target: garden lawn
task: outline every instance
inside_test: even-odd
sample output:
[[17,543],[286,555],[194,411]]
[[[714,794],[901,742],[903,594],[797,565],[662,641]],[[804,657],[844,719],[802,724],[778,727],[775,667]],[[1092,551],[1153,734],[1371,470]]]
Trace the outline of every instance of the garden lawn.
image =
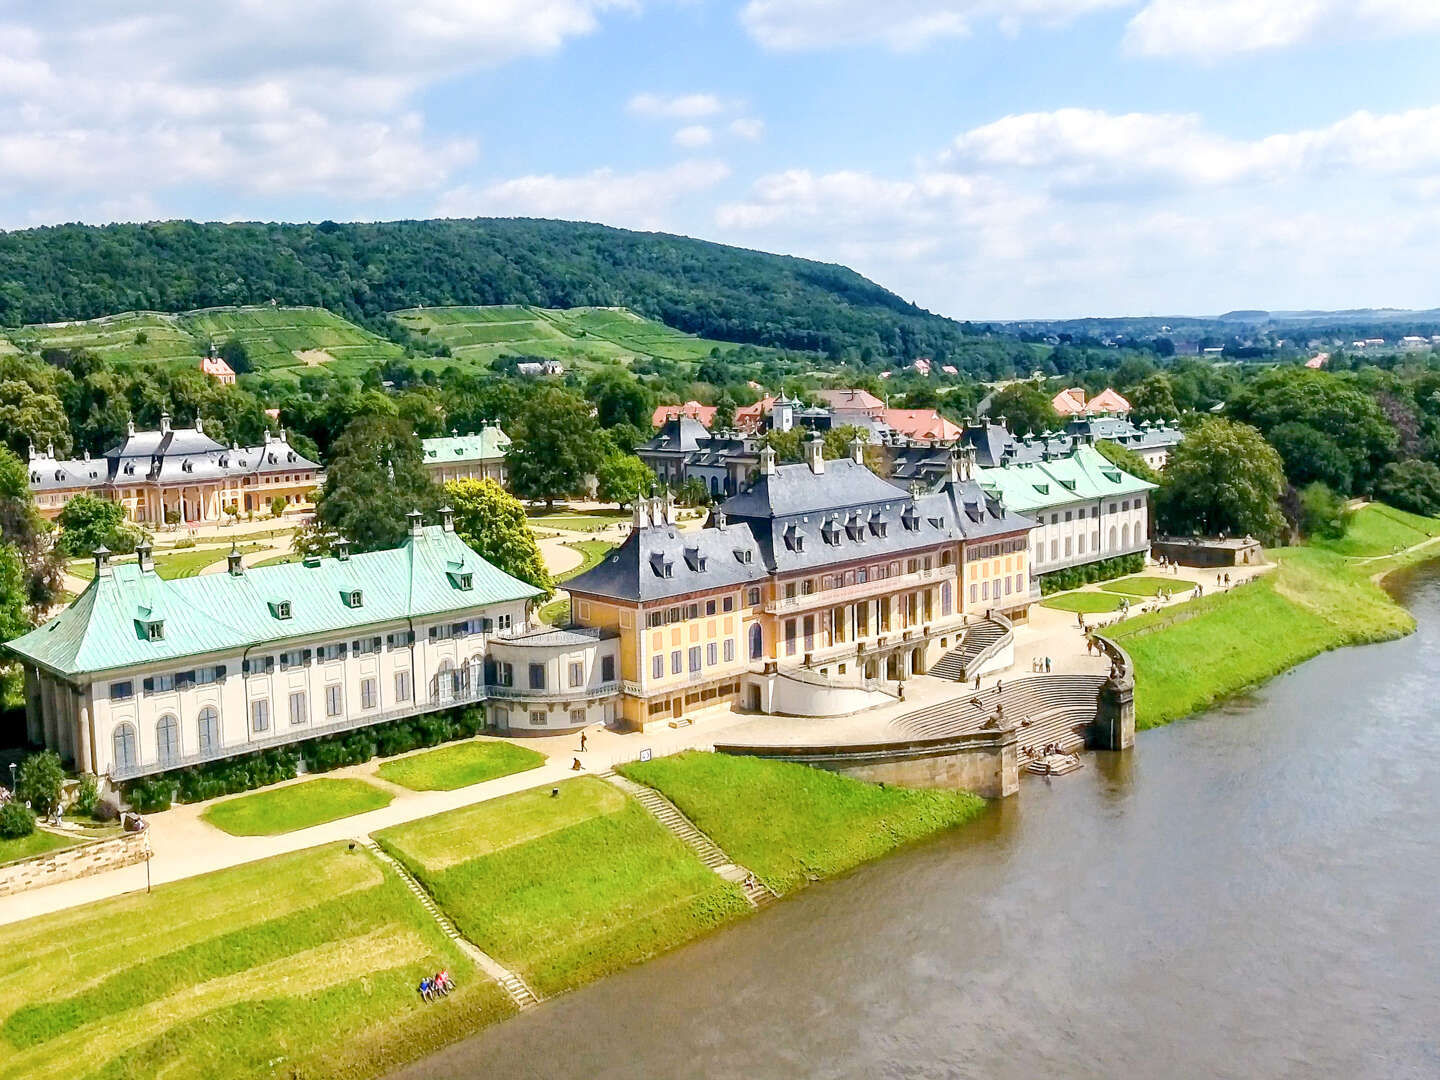
[[529,519],[531,526],[577,532],[594,532],[616,523],[630,520],[630,515],[569,514],[560,513],[533,517]]
[[[0,996],[0,1075],[37,1080],[188,1078],[228,1080],[260,1076],[349,1077],[378,1075],[515,1011],[508,998],[449,941],[397,877],[366,850],[331,844],[197,877],[0,928]],[[451,971],[458,989],[442,1003],[425,1005],[413,990],[421,977],[444,967]]]
[[1440,535],[1440,519],[1426,517],[1405,512],[1381,503],[1370,503],[1356,511],[1344,536],[1337,539],[1316,538],[1310,545],[1350,557],[1370,557],[1387,555],[1397,550],[1410,547]]
[[504,741],[476,741],[472,740],[392,760],[380,766],[377,774],[383,779],[413,790],[452,790],[499,777],[535,768],[545,763],[545,756],[533,750]]
[[30,835],[16,838],[0,838],[0,864],[74,846],[82,842],[84,838],[56,833],[37,828]]
[[719,878],[636,802],[602,780],[588,777],[563,782],[553,799],[549,787],[496,799],[378,832],[375,837],[413,870],[466,936],[505,965],[518,970],[541,994],[555,994],[666,951],[750,910],[739,888]]
[[565,545],[579,551],[583,558],[580,565],[557,576],[556,583],[563,583],[586,572],[599,564],[618,545],[607,541],[591,540],[570,542]]
[[569,597],[558,597],[542,606],[537,613],[537,619],[541,622],[551,626],[562,626],[568,624],[572,612]]
[[1137,576],[1119,579],[1101,584],[1099,588],[1107,592],[1140,597],[1152,597],[1167,589],[1173,592],[1190,591],[1194,585],[1182,579],[1165,577]]
[[908,842],[963,824],[979,815],[986,804],[980,797],[965,792],[882,787],[803,765],[707,752],[691,752],[618,767],[625,776],[659,790],[724,850],[778,893],[794,891],[810,880],[842,873]]
[[1412,631],[1414,624],[1409,614],[1369,579],[1370,563],[1357,567],[1329,551],[1303,547],[1269,552],[1279,568],[1242,587],[1120,623],[1105,634],[1127,650],[1135,662],[1137,727],[1143,729],[1162,725],[1209,707],[1217,701],[1258,684],[1319,653],[1334,648],[1395,638]]
[[384,807],[393,799],[389,793],[359,779],[321,778],[240,796],[215,803],[204,811],[203,818],[211,824],[232,835],[278,835]]
[[1083,613],[1106,613],[1118,610],[1122,602],[1122,597],[1108,592],[1079,591],[1054,595],[1041,601],[1042,606],[1058,610]]

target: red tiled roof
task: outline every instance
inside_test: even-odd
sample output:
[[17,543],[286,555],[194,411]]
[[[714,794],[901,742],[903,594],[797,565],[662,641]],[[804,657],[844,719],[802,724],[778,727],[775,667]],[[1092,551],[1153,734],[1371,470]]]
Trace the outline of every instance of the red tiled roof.
[[847,410],[864,409],[880,410],[884,408],[884,402],[863,389],[832,389],[817,391],[815,396],[832,409],[843,409]]
[[892,429],[911,438],[931,440],[945,440],[958,439],[962,432],[957,425],[943,417],[935,409],[885,409],[883,419]]
[[717,410],[715,406],[706,406],[692,399],[682,405],[661,405],[656,408],[652,417],[652,425],[658,428],[668,421],[682,416],[696,420],[709,429],[712,424]]

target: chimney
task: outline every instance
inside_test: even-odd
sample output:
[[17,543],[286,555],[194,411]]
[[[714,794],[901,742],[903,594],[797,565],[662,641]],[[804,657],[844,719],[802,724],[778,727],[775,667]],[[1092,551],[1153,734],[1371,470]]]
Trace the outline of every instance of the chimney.
[[153,565],[151,560],[152,546],[148,539],[144,539],[137,544],[135,550],[137,557],[137,563],[141,573],[153,570]]
[[197,414],[195,422],[195,428],[196,432],[203,434],[204,432],[202,418]]
[[714,527],[718,529],[725,529],[727,522],[726,515],[722,508],[717,505],[712,514],[712,522]]
[[637,530],[645,528],[650,524],[648,509],[648,499],[643,492],[637,492],[632,508],[632,527]]
[[93,554],[96,570],[96,574],[97,578],[101,576],[110,576],[111,572],[108,561],[110,554],[109,549],[102,544],[94,549]]
[[1008,430],[1007,417],[1003,415],[1001,415],[996,418],[999,426]]
[[776,456],[772,447],[767,445],[761,449],[759,457],[760,471],[760,476],[767,476],[774,475],[776,471]]
[[242,576],[244,572],[241,553],[236,542],[232,540],[232,547],[227,556],[227,571],[230,576],[235,577]]
[[851,460],[857,464],[863,464],[864,444],[860,436],[857,434],[850,440],[850,452]]
[[663,515],[663,522],[668,525],[675,525],[677,521],[676,509],[672,492],[667,485],[662,498],[662,504],[658,512]]
[[348,561],[350,557],[350,541],[346,538],[342,536],[338,536],[332,543],[331,547],[334,554],[338,561]]
[[454,533],[454,523],[453,519],[454,509],[447,505],[441,508],[439,512],[441,516],[443,532]]
[[804,447],[804,451],[806,463],[814,474],[824,474],[823,440],[818,432],[812,432]]
[[169,434],[171,430],[170,416],[168,412],[163,412],[161,416],[161,434]]
[[423,535],[422,518],[421,512],[418,509],[414,509],[406,515],[409,526],[409,535],[413,538],[419,538]]
[[127,436],[132,437],[136,434],[135,424],[132,418],[131,420],[127,421]]

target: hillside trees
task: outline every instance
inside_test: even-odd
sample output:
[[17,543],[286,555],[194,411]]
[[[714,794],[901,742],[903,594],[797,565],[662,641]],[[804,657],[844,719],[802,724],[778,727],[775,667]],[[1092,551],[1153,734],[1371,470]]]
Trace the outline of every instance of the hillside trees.
[[1225,419],[1205,418],[1170,452],[1165,471],[1165,482],[1157,496],[1157,513],[1163,532],[1180,535],[1250,535],[1271,544],[1283,535],[1286,527],[1279,500],[1285,489],[1285,475],[1279,455],[1253,427]]
[[1381,470],[1376,487],[1376,494],[1381,500],[1399,509],[1428,516],[1440,515],[1440,467],[1429,461],[1412,459],[1388,464]]

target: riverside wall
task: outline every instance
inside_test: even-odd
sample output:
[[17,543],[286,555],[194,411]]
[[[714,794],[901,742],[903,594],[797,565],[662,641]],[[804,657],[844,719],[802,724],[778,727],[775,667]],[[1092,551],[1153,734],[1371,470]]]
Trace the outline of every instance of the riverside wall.
[[0,866],[0,896],[7,895],[108,871],[142,862],[150,856],[148,840],[144,833],[127,833],[116,837],[86,842],[76,846],[35,856]]

